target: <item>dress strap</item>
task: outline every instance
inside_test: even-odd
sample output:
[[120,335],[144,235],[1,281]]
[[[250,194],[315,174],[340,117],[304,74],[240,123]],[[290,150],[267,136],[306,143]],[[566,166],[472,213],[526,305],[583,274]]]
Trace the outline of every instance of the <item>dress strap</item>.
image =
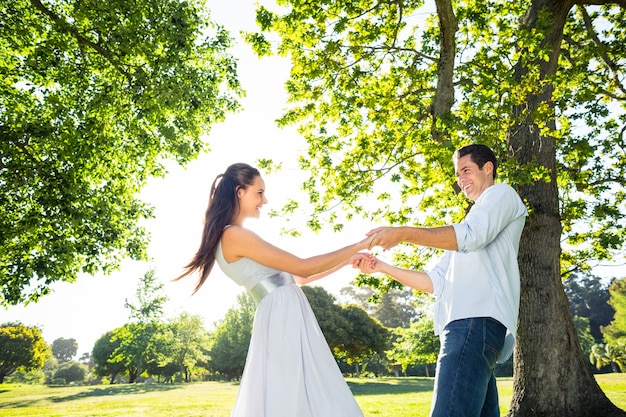
[[295,281],[292,275],[285,272],[281,272],[274,275],[267,277],[260,281],[251,289],[249,291],[257,306],[263,298],[271,292],[276,289],[282,286],[295,283]]

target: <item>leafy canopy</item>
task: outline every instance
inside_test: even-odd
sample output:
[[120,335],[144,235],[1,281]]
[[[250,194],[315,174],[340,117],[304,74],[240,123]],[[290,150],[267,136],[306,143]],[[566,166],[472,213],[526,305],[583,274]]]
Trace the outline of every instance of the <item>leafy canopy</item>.
[[232,44],[227,32],[211,20],[203,0],[149,0],[140,2],[83,0],[14,0],[0,4],[0,188],[0,305],[31,302],[48,293],[54,281],[75,281],[78,273],[110,272],[118,267],[122,258],[145,259],[148,236],[139,220],[152,217],[152,209],[136,196],[149,178],[165,175],[164,162],[170,158],[184,164],[208,148],[203,138],[213,124],[222,120],[226,113],[236,109],[240,89],[236,74],[236,61],[226,52]]
[[0,385],[4,380],[5,376],[12,375],[18,368],[27,371],[38,369],[42,367],[47,358],[51,356],[49,347],[45,342],[40,329],[35,326],[26,326],[20,323],[3,323],[0,327],[0,352],[2,352],[0,359]]
[[[439,226],[460,221],[467,204],[453,192],[452,150],[469,143],[480,142],[493,148],[500,164],[499,178],[514,186],[530,211],[519,247],[521,293],[514,367],[514,393],[509,412],[511,416],[539,415],[604,416],[621,414],[600,390],[584,363],[568,308],[561,280],[573,271],[586,271],[600,262],[623,256],[625,199],[625,185],[626,77],[626,4],[625,0],[583,1],[524,0],[516,2],[461,0],[407,1],[329,0],[315,3],[303,0],[279,0],[277,9],[258,7],[260,33],[248,34],[248,40],[259,54],[276,53],[290,57],[293,66],[287,86],[291,105],[280,122],[297,125],[308,143],[308,152],[299,159],[302,168],[312,173],[304,185],[313,209],[309,224],[315,230],[328,221],[337,230],[354,216],[362,216],[374,224]],[[405,253],[394,262],[404,267],[421,269],[431,252]],[[388,284],[371,278],[364,282],[375,287]],[[291,201],[285,212],[298,207]]]
[[[484,1],[440,2],[438,10],[423,1],[379,2],[368,0],[326,1],[314,4],[303,0],[282,0],[274,10],[260,5],[257,10],[258,33],[247,33],[247,40],[259,55],[278,54],[291,58],[292,68],[287,85],[290,107],[279,122],[284,125],[296,125],[308,143],[308,152],[299,158],[301,168],[312,173],[304,185],[313,208],[308,225],[316,230],[328,222],[337,230],[356,215],[384,224],[440,225],[461,220],[467,203],[453,192],[454,175],[451,158],[453,150],[472,141],[492,146],[500,163],[499,178],[515,186],[551,181],[550,171],[532,158],[521,165],[516,155],[524,150],[508,148],[508,136],[523,120],[531,120],[542,134],[555,138],[563,251],[561,258],[564,275],[575,270],[588,271],[593,265],[611,258],[621,251],[626,233],[622,225],[626,193],[624,189],[626,111],[626,90],[623,64],[626,59],[626,13],[623,7],[609,2],[601,6],[574,6],[566,18],[557,71],[543,79],[539,66],[548,64],[551,52],[541,37],[550,20],[540,15],[536,26],[526,29],[520,24],[532,8],[529,1],[514,2]],[[421,268],[431,252],[421,250],[417,255],[399,259],[405,267]],[[536,105],[525,100],[551,90],[552,100]],[[450,37],[440,31],[441,26],[457,30]],[[283,209],[289,213],[300,206],[292,201]],[[515,70],[521,65],[528,69],[522,75]]]

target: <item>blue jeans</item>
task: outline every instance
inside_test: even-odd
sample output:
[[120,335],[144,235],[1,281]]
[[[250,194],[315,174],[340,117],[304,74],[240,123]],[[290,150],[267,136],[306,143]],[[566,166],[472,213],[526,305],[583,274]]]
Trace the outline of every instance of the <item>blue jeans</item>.
[[496,362],[503,346],[507,328],[493,318],[469,318],[454,321],[448,324],[440,335],[441,346],[437,362],[431,417],[496,417],[500,416],[496,379],[494,373]]

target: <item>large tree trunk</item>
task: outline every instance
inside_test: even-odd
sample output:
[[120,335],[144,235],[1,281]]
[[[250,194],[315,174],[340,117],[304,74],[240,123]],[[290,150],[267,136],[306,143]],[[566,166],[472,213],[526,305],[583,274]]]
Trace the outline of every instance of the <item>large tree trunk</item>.
[[[552,88],[547,87],[544,91],[529,97],[525,104],[517,107],[513,116],[518,122],[508,133],[509,152],[521,165],[534,162],[550,171],[550,181],[539,181],[519,187],[518,191],[531,210],[520,244],[519,256],[521,279],[521,302],[517,344],[515,353],[514,392],[508,416],[554,416],[583,417],[622,416],[626,414],[612,404],[599,387],[585,362],[569,312],[568,302],[563,289],[560,271],[560,248],[561,226],[556,171],[556,142],[554,138],[542,136],[531,115],[540,103],[551,103]],[[551,17],[546,32],[545,41],[552,52],[548,62],[538,60],[534,63],[540,67],[542,79],[553,74],[556,70],[563,27],[568,12],[572,5],[571,1],[536,0],[523,21],[522,28],[539,28],[537,16],[540,10],[547,11]],[[516,74],[520,80],[527,72],[528,68],[521,65],[516,68]],[[556,124],[552,121],[547,125],[554,129]]]
[[[531,211],[521,240],[519,257],[522,287],[518,337],[514,361],[514,392],[508,416],[543,416],[593,417],[625,415],[608,400],[597,384],[584,359],[569,312],[568,303],[560,278],[559,257],[560,220],[555,199],[557,188],[553,177],[552,183],[539,182],[519,189],[521,196],[528,204]],[[554,139],[540,138],[532,126],[521,126],[512,139],[511,144],[523,145],[526,156],[519,158],[520,163],[529,162],[534,154],[538,163],[552,169],[554,165]]]

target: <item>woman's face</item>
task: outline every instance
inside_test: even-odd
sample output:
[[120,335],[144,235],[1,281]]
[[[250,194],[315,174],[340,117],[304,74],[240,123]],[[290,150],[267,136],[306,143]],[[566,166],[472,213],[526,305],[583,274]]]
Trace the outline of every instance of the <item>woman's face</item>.
[[267,203],[267,199],[265,197],[265,184],[263,180],[260,176],[256,176],[252,184],[245,189],[241,188],[238,189],[238,194],[240,206],[240,217],[245,218],[252,217],[259,218],[262,206]]

